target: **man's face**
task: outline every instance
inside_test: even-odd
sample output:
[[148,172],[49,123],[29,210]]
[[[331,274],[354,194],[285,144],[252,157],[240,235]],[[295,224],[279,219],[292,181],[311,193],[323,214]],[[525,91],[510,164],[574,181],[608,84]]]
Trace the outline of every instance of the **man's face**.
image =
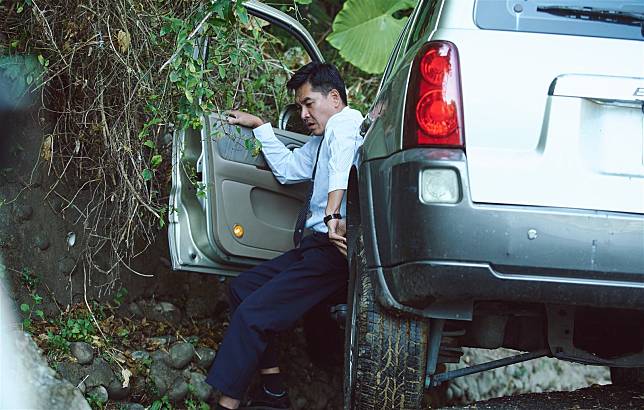
[[326,96],[322,93],[318,91],[314,91],[310,83],[306,82],[296,90],[295,100],[301,110],[301,118],[304,123],[314,135],[323,135],[328,119],[333,115],[341,111],[344,106],[337,90],[331,90]]

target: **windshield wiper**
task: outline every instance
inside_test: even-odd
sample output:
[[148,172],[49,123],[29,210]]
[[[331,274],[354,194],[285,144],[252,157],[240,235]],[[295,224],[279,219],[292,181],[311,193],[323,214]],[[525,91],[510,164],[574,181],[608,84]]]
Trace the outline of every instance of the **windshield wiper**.
[[623,25],[636,26],[640,26],[644,28],[644,14],[640,13],[633,13],[614,10],[588,7],[549,6],[538,6],[536,11],[568,18],[604,22]]

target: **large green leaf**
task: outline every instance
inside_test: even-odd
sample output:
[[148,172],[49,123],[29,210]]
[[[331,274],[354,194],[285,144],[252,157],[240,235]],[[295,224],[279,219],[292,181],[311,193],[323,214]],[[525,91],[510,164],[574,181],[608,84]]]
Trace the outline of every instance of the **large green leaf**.
[[328,39],[331,45],[339,50],[341,56],[352,64],[369,73],[383,73],[389,55],[398,37],[408,18],[406,17],[396,19],[393,13],[415,7],[416,0],[348,0],[336,17],[332,26],[333,30]]

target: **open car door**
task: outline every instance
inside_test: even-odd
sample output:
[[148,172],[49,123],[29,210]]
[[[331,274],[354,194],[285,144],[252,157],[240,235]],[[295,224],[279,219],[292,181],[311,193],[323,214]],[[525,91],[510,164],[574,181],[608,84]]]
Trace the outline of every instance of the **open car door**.
[[[282,185],[276,180],[262,154],[254,157],[244,148],[243,139],[252,138],[252,130],[228,125],[225,119],[214,113],[204,118],[203,129],[176,132],[173,139],[172,178],[169,219],[169,245],[173,269],[213,273],[223,275],[233,275],[265,260],[273,258],[293,247],[292,236],[298,212],[303,205],[307,189],[306,184]],[[257,1],[248,1],[243,4],[250,14],[286,30],[301,43],[313,61],[324,61],[314,40],[299,22],[282,12]],[[290,149],[301,147],[309,139],[309,135],[285,130],[288,119],[281,118],[274,134]],[[212,137],[223,133],[236,137]]]

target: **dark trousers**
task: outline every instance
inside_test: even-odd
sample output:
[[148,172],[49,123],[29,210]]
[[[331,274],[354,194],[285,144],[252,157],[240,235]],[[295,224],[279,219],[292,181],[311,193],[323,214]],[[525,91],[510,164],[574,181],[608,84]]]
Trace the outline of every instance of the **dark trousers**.
[[206,381],[225,395],[237,399],[241,399],[256,370],[278,366],[277,354],[274,341],[275,333],[291,328],[308,310],[346,286],[348,275],[347,259],[331,244],[326,234],[316,233],[304,238],[300,247],[289,251],[274,259],[257,266],[241,274],[230,282],[229,295],[231,307],[231,320]]

